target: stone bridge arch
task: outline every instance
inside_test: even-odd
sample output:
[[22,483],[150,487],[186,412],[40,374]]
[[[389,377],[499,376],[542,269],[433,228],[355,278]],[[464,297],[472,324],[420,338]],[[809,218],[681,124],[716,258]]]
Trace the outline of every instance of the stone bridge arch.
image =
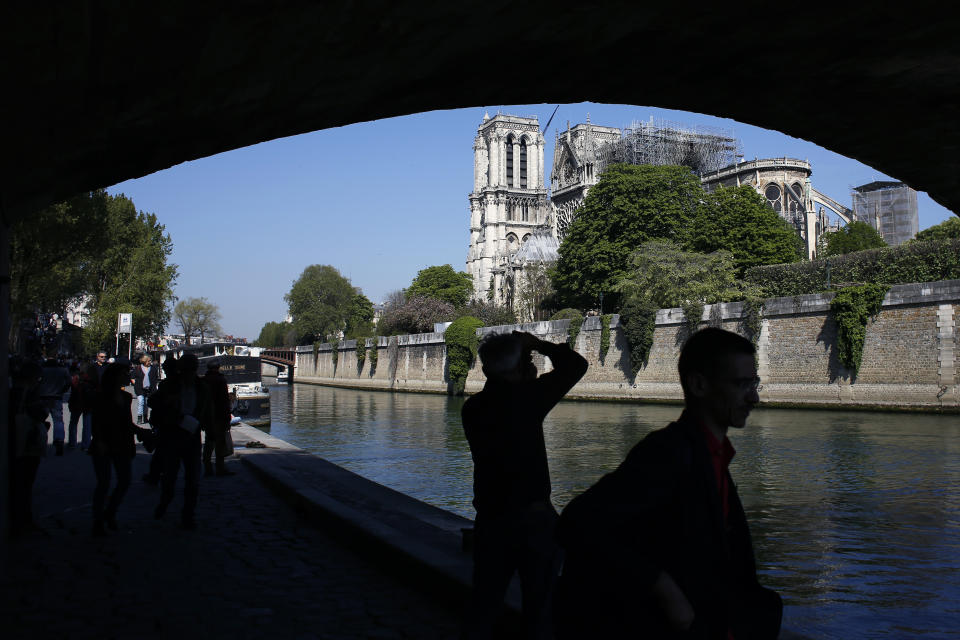
[[[357,122],[436,109],[501,104],[592,101],[646,105],[707,113],[777,130],[815,142],[907,182],[950,209],[960,211],[955,179],[960,169],[960,45],[948,20],[930,20],[925,11],[875,6],[866,11],[831,8],[828,21],[820,11],[776,4],[756,11],[690,11],[686,5],[633,3],[606,10],[588,4],[563,10],[548,1],[525,5],[525,14],[535,17],[521,39],[503,25],[517,21],[516,5],[505,0],[454,3],[426,0],[416,6],[372,0],[335,4],[305,0],[247,5],[244,11],[221,11],[212,3],[171,2],[159,9],[112,0],[70,0],[56,4],[22,3],[4,9],[2,41],[7,64],[1,73],[7,98],[0,106],[5,137],[0,205],[8,222],[41,206],[81,191],[145,175],[181,162],[279,137]],[[791,93],[763,88],[758,79],[781,76],[789,70]]]

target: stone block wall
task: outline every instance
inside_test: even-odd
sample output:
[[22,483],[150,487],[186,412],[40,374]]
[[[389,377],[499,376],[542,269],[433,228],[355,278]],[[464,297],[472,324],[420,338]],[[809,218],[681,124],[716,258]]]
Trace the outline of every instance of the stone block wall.
[[[837,327],[829,309],[831,293],[766,300],[758,341],[758,372],[762,380],[761,403],[773,406],[806,406],[868,408],[897,408],[960,411],[960,378],[955,358],[960,352],[960,336],[955,328],[960,310],[960,281],[893,286],[885,299],[880,313],[867,326],[862,365],[856,377],[839,364],[836,354]],[[447,393],[446,350],[442,332],[402,336],[367,339],[367,356],[361,367],[357,364],[356,341],[345,341],[338,346],[338,363],[334,369],[331,344],[320,345],[315,357],[312,346],[298,347],[295,380],[301,382],[398,391]],[[587,373],[569,394],[570,398],[680,403],[683,397],[675,367],[686,331],[684,313],[679,309],[658,310],[652,347],[646,365],[631,377],[629,349],[617,316],[611,318],[610,346],[605,358],[600,359],[601,317],[586,317],[574,346],[590,363]],[[478,335],[523,330],[555,343],[568,340],[569,320],[481,328]],[[705,308],[701,322],[713,321],[728,330],[742,332],[742,304],[726,303]],[[474,363],[465,386],[467,394],[481,390],[485,381],[479,361]],[[535,364],[542,373],[550,369],[549,360],[535,353]],[[376,347],[378,354],[377,368],[371,369],[369,352]]]

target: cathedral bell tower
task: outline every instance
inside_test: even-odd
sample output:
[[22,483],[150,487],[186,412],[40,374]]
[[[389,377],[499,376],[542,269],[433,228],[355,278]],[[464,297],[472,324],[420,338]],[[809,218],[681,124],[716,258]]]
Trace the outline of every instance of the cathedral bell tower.
[[492,117],[485,115],[474,141],[474,188],[469,196],[470,210],[470,243],[466,262],[467,270],[474,282],[474,298],[493,301],[501,305],[510,303],[512,296],[505,274],[511,259],[528,240],[536,229],[551,224],[543,169],[544,143],[537,116],[525,117],[498,114]]

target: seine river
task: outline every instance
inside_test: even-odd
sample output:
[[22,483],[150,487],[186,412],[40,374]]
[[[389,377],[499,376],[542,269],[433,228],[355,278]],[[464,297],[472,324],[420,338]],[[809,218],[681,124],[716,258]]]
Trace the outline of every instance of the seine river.
[[[813,638],[960,638],[960,419],[956,416],[819,411],[755,410],[745,430],[730,433],[737,453],[731,467],[750,521],[763,582],[785,596],[785,627]],[[367,477],[425,501],[472,518],[472,463],[458,414],[464,400],[437,395],[362,391],[297,384],[272,386],[271,434]],[[553,486],[553,500],[558,509],[616,465],[642,436],[679,415],[678,406],[567,402],[557,405],[544,425]]]

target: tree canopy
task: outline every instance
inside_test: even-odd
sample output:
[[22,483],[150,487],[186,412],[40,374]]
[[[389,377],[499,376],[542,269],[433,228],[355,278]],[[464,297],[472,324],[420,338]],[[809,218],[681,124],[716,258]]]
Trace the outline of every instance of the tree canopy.
[[203,297],[192,297],[178,302],[174,308],[174,316],[188,342],[191,337],[199,335],[202,342],[207,335],[217,334],[222,331],[219,322],[221,315],[218,307]]
[[559,248],[559,259],[552,273],[552,277],[558,300],[566,306],[585,308],[596,305],[601,293],[609,296],[626,273],[631,253],[643,243],[654,238],[666,238],[685,243],[700,200],[704,196],[698,178],[687,167],[613,164],[602,174],[598,183],[591,188],[578,214]]
[[285,322],[266,322],[253,345],[262,347],[295,346],[297,343],[297,335],[291,323]]
[[373,320],[375,312],[373,303],[362,293],[357,291],[352,298],[346,319],[345,334],[345,339],[352,339],[372,336],[374,329]]
[[311,265],[306,267],[284,298],[288,304],[293,323],[300,344],[309,344],[342,331],[345,327],[356,292],[352,284],[335,268],[329,265]]
[[138,212],[133,202],[123,195],[111,196],[102,189],[84,193],[45,208],[15,224],[11,230],[11,306],[14,328],[18,327],[20,319],[29,317],[38,312],[63,314],[69,304],[84,304],[90,316],[83,331],[85,347],[90,351],[113,346],[118,313],[133,313],[133,335],[155,338],[161,334],[169,320],[178,266],[167,263],[172,250],[172,240],[154,214]]
[[408,297],[420,296],[432,298],[446,302],[456,307],[465,304],[473,291],[473,281],[470,275],[464,272],[457,272],[450,264],[436,266],[431,266],[419,271],[410,286],[405,292]]
[[742,290],[738,283],[733,255],[730,251],[720,250],[707,254],[685,251],[671,241],[658,239],[645,242],[631,257],[630,267],[617,286],[626,299],[634,299],[663,308],[681,307],[688,303],[710,304],[719,301],[735,299],[742,295]]
[[960,217],[953,215],[950,218],[938,224],[918,232],[917,236],[911,241],[921,242],[926,241],[937,240],[960,239]]
[[821,258],[845,254],[863,250],[888,246],[877,230],[867,223],[860,221],[854,221],[837,231],[825,233],[821,236],[820,243],[821,248],[817,255]]
[[613,164],[602,174],[597,185],[592,187],[559,249],[559,259],[551,274],[556,291],[555,305],[584,309],[597,306],[601,292],[609,302],[604,307],[619,308],[622,303],[622,281],[632,273],[631,256],[642,244],[655,239],[668,240],[698,265],[692,252],[704,254],[723,250],[730,254],[735,276],[754,265],[797,261],[803,258],[802,244],[794,229],[772,210],[763,198],[750,187],[720,188],[709,194],[703,192],[699,179],[687,167]]
[[696,223],[692,226],[688,248],[701,253],[709,253],[719,250],[729,251],[733,256],[734,264],[739,275],[751,266],[794,262],[804,258],[804,248],[802,240],[793,227],[770,207],[766,199],[749,186],[722,187],[704,196],[699,208]]

